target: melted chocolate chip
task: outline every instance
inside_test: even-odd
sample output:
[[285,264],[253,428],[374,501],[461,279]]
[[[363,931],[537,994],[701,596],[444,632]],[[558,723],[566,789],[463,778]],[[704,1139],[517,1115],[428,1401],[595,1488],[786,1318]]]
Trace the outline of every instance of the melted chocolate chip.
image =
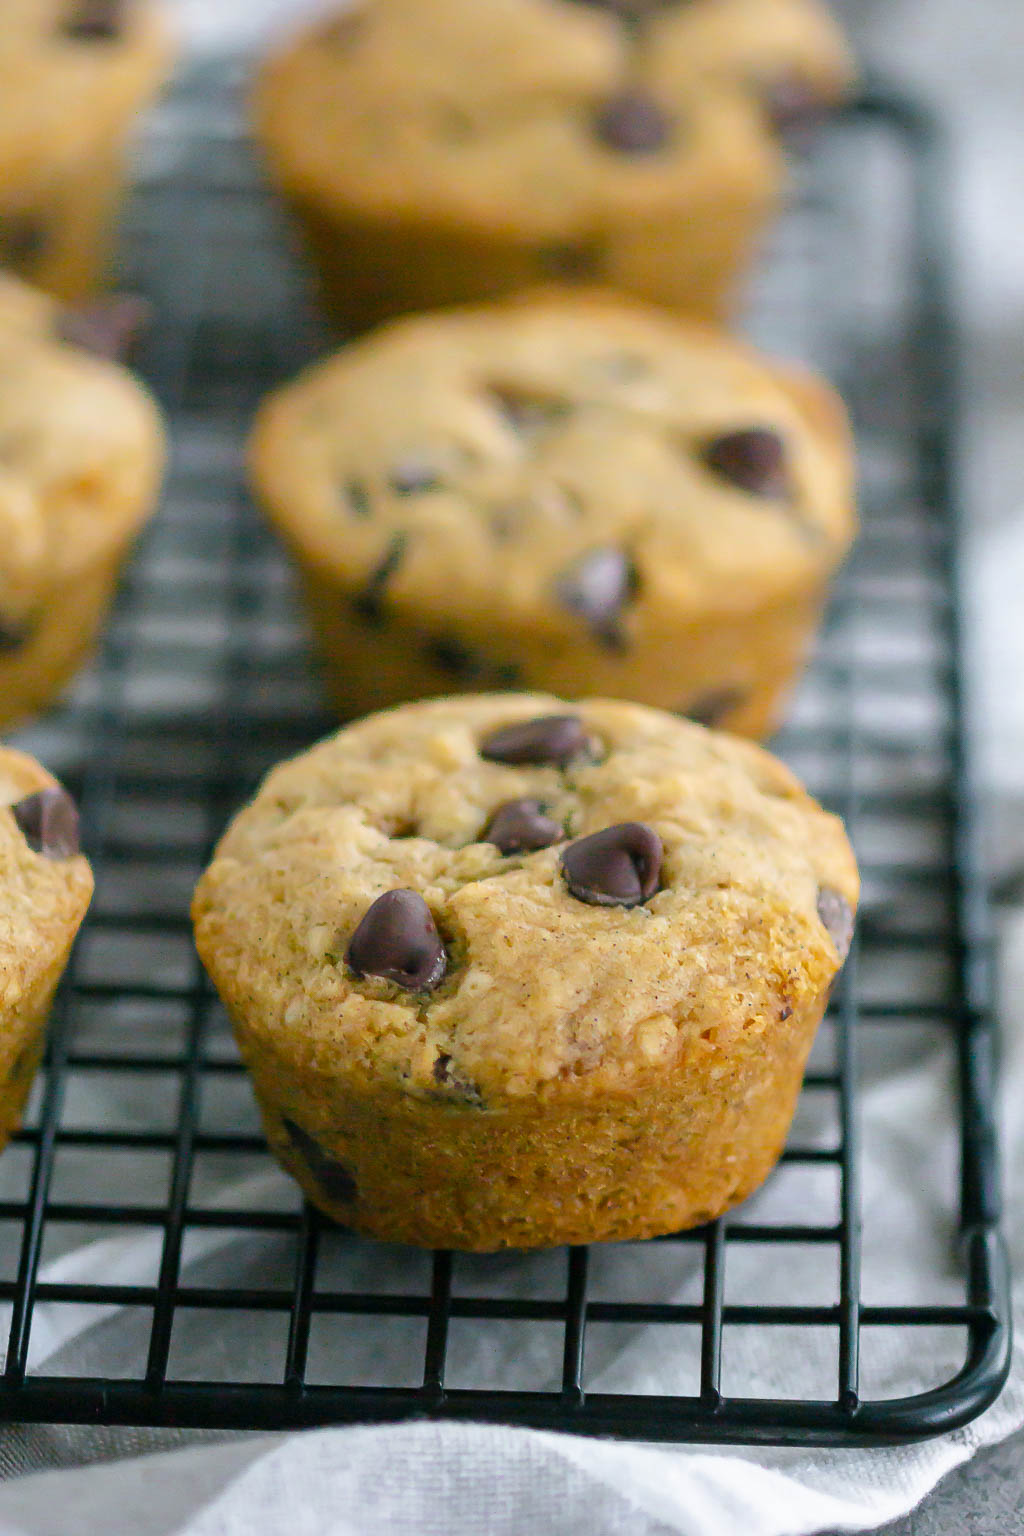
[[0,257],[16,268],[20,268],[37,260],[45,251],[49,239],[44,226],[36,220],[16,217],[12,219],[0,218]]
[[354,604],[357,614],[371,626],[378,627],[384,622],[384,602],[388,584],[402,562],[407,542],[406,534],[397,534],[392,540],[385,555],[371,574],[362,590],[355,599]]
[[607,11],[625,24],[635,26],[640,24],[655,11],[684,3],[684,0],[576,0],[576,3],[584,4],[593,8]]
[[703,694],[689,703],[678,712],[694,723],[709,727],[717,727],[745,702],[745,694],[739,689],[726,687]]
[[820,887],[817,899],[817,914],[833,941],[839,955],[840,963],[844,962],[849,952],[854,930],[854,914],[851,905],[841,893],[830,887]]
[[562,607],[586,620],[594,634],[604,645],[619,649],[623,643],[620,624],[623,609],[635,595],[638,584],[635,570],[626,554],[619,548],[608,547],[591,551],[581,557],[558,577],[555,588],[558,600]]
[[120,36],[124,22],[124,0],[76,0],[60,28],[64,34],[77,40],[96,41],[110,41]]
[[123,294],[100,298],[65,309],[60,316],[57,329],[61,339],[99,356],[116,361],[125,361],[133,355],[152,318],[152,308],[146,300],[138,296]]
[[658,153],[668,144],[671,132],[671,121],[655,99],[639,89],[629,89],[614,95],[602,106],[595,120],[595,131],[598,138],[606,147],[618,153],[633,156]]
[[446,953],[430,910],[421,896],[410,888],[387,891],[372,903],[352,935],[345,954],[346,963],[356,976],[373,976],[392,981],[409,992],[434,990],[443,980],[447,966]]
[[59,860],[72,857],[80,851],[79,820],[77,809],[70,795],[60,786],[51,786],[25,797],[10,807],[15,820],[31,850],[50,859]]
[[518,532],[522,522],[522,509],[514,504],[493,509],[489,515],[489,519],[492,535],[497,542],[501,543],[508,542]]
[[430,663],[450,676],[463,682],[468,682],[482,678],[487,671],[487,664],[458,640],[450,636],[437,636],[429,640],[424,648],[424,656]]
[[526,434],[548,429],[564,419],[569,414],[570,406],[567,400],[514,384],[490,384],[487,389],[487,395],[511,429],[518,433]]
[[13,655],[22,649],[30,640],[35,629],[35,622],[30,619],[18,621],[0,616],[0,655]]
[[505,802],[496,809],[481,835],[481,840],[495,844],[504,855],[542,849],[559,841],[563,835],[560,825],[544,814],[541,802],[531,798],[520,798]]
[[658,889],[663,855],[662,841],[651,828],[642,823],[628,822],[606,828],[570,844],[562,854],[562,870],[569,892],[578,899],[589,904],[631,907],[647,901]]
[[551,715],[538,717],[499,728],[484,739],[480,746],[480,754],[484,759],[513,765],[530,764],[551,764],[562,767],[587,748],[588,740],[581,718],[574,715]]
[[448,1092],[471,1104],[478,1105],[482,1104],[482,1096],[479,1086],[463,1076],[452,1066],[453,1058],[449,1053],[440,1052],[435,1060],[432,1071],[434,1081]]
[[328,1200],[339,1203],[351,1203],[356,1199],[357,1191],[356,1181],[350,1170],[324,1150],[315,1139],[289,1118],[283,1118],[282,1123],[295,1150],[302,1158],[316,1183]]
[[333,48],[346,51],[359,39],[366,29],[369,17],[363,9],[348,9],[340,15],[331,17],[322,23],[317,34],[320,41]]
[[437,489],[440,483],[436,470],[426,460],[410,458],[401,461],[393,467],[390,479],[391,487],[397,495],[404,496],[420,494]]
[[784,443],[778,432],[763,428],[749,428],[722,435],[705,444],[702,458],[709,469],[732,484],[753,495],[768,498],[784,498],[790,493],[791,488]]
[[599,277],[606,264],[607,251],[603,242],[592,241],[559,242],[544,246],[538,252],[538,262],[545,275],[551,278],[567,282],[582,282],[593,281]]
[[348,481],[345,487],[345,494],[350,510],[355,517],[362,519],[368,519],[371,515],[372,510],[370,497],[366,487],[361,481],[354,479]]

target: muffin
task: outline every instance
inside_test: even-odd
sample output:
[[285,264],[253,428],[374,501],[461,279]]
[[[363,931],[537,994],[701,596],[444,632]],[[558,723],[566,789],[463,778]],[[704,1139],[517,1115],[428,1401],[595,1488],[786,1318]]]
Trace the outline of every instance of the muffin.
[[122,191],[125,150],[136,117],[155,92],[169,65],[169,44],[157,8],[144,0],[5,0],[0,38],[0,264],[67,301],[93,289],[107,262],[114,214]]
[[268,400],[258,417],[250,453],[257,496],[298,562],[332,693],[344,718],[417,696],[502,686],[636,699],[757,737],[772,730],[813,635],[829,580],[853,534],[851,457],[843,408],[829,389],[804,373],[770,363],[713,329],[607,296],[542,294],[492,307],[404,319],[344,349]]
[[106,613],[121,565],[138,529],[156,503],[163,460],[162,432],[155,407],[139,383],[117,364],[63,338],[85,336],[95,345],[101,331],[113,329],[123,305],[114,300],[106,309],[66,313],[41,294],[0,275],[0,599],[0,725],[7,727],[50,700],[66,683],[92,645]]
[[0,888],[3,892],[4,914],[0,929],[0,973],[4,980],[0,1000],[0,1147],[5,1146],[19,1125],[29,1090],[45,1046],[45,1026],[53,995],[92,895],[93,883],[89,865],[79,852],[77,811],[69,795],[31,757],[0,746]]
[[451,698],[404,706],[360,721],[275,771],[225,834],[192,904],[199,952],[233,1020],[274,1153],[316,1205],[351,1228],[391,1241],[479,1250],[646,1237],[706,1222],[743,1199],[763,1181],[781,1153],[813,1036],[851,939],[859,877],[840,821],[821,810],[784,767],[756,746],[639,705],[520,694]]
[[851,59],[832,20],[815,0],[472,0],[359,0],[326,22],[321,18],[267,62],[256,89],[255,115],[272,177],[295,211],[319,270],[325,300],[344,331],[363,329],[397,313],[488,299],[550,280],[605,284],[675,308],[715,316],[727,305],[765,223],[777,208],[788,177],[780,130],[841,98],[852,77]]

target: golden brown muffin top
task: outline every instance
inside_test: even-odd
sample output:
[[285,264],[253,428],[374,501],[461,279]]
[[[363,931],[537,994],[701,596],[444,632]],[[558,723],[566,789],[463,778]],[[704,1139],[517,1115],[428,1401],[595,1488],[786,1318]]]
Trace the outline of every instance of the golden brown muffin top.
[[5,210],[17,208],[21,186],[30,189],[48,176],[58,180],[64,166],[73,166],[108,139],[127,114],[140,109],[167,69],[170,53],[169,39],[159,7],[143,0],[4,0],[0,30],[0,192]]
[[221,994],[268,1049],[361,1087],[489,1103],[536,1092],[574,1097],[629,1089],[640,1074],[759,1035],[769,1050],[772,1026],[823,994],[846,954],[858,892],[856,865],[840,821],[820,808],[782,765],[760,748],[643,706],[595,700],[569,704],[541,694],[471,696],[402,706],[356,723],[271,773],[254,801],[235,818],[198,887],[193,908],[199,950]]
[[459,310],[399,321],[315,366],[266,402],[257,421],[251,454],[256,488],[283,535],[304,559],[369,601],[413,617],[425,601],[446,602],[464,619],[500,614],[552,639],[577,634],[580,624],[616,626],[626,639],[644,607],[672,614],[673,625],[784,600],[837,565],[853,534],[851,461],[843,406],[821,382],[769,362],[724,334],[614,297],[542,295],[487,308]]
[[843,93],[852,73],[849,58],[836,26],[816,0],[693,0],[689,3],[617,0],[363,0],[333,19],[315,24],[265,66],[255,104],[272,162],[291,192],[339,207],[423,222],[556,239],[678,206],[706,182],[708,166],[760,166],[766,184],[778,181],[782,167],[769,120],[780,92],[830,102]]

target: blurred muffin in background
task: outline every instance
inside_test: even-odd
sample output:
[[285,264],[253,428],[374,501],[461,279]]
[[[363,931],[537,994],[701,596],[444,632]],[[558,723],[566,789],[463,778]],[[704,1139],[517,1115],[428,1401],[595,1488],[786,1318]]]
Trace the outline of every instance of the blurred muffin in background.
[[332,695],[343,717],[429,694],[505,687],[618,697],[656,705],[754,737],[773,730],[812,641],[830,578],[849,546],[854,528],[851,453],[843,405],[822,381],[764,358],[718,330],[613,295],[538,293],[497,305],[404,318],[346,347],[271,397],[260,411],[250,451],[255,492],[299,564]]
[[401,312],[499,296],[537,281],[599,282],[681,310],[715,316],[727,306],[764,225],[778,207],[787,181],[780,129],[826,110],[843,96],[852,78],[852,63],[837,27],[816,0],[430,0],[358,0],[335,17],[312,26],[265,65],[256,92],[256,118],[273,177],[295,210],[319,269],[325,300],[343,329],[359,329]]
[[45,295],[0,274],[0,622],[0,726],[6,727],[48,702],[65,685],[91,647],[105,615],[122,564],[139,529],[156,504],[164,457],[162,429],[155,405],[135,377],[97,349],[115,349],[119,333],[133,319],[133,300],[99,300],[90,310],[63,310]]
[[0,30],[0,265],[67,301],[89,293],[100,281],[108,258],[115,215],[123,187],[125,153],[135,119],[159,87],[170,63],[170,44],[160,11],[147,0],[4,0]]

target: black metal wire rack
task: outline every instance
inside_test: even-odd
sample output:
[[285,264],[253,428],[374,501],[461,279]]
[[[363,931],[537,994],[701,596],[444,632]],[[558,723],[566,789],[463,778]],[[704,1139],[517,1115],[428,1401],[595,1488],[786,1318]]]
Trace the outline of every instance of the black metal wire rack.
[[[255,401],[319,345],[288,244],[236,122],[224,73],[198,70],[179,85],[155,127],[124,240],[125,280],[154,299],[158,319],[141,365],[168,412],[174,449],[166,502],[126,579],[102,654],[71,700],[24,738],[79,794],[98,891],[54,1014],[50,1049],[24,1129],[0,1164],[0,1297],[9,1307],[9,1339],[0,1388],[2,1419],[258,1428],[439,1414],[650,1439],[865,1443],[926,1436],[966,1422],[996,1397],[1008,1369],[1010,1320],[993,1123],[994,1035],[961,654],[956,466],[956,353],[947,292],[940,158],[929,122],[899,98],[869,93],[846,114],[802,176],[799,199],[768,257],[750,321],[760,339],[823,364],[844,388],[860,436],[865,526],[779,750],[850,826],[866,879],[861,931],[814,1054],[791,1143],[767,1191],[727,1219],[663,1242],[490,1258],[409,1252],[362,1242],[322,1221],[271,1166],[227,1026],[190,946],[187,899],[214,839],[266,767],[328,729],[283,564],[240,489],[243,438]],[[859,1085],[919,1053],[946,1052],[960,1121],[960,1189],[950,1168],[948,1226],[961,1234],[960,1263],[938,1257],[933,1283],[902,1297],[862,1274],[862,1235],[883,1212],[861,1211]],[[931,1388],[904,1396],[871,1362],[908,1329],[943,1363]],[[753,1337],[775,1363],[760,1386]],[[792,1376],[778,1383],[779,1336]]]

